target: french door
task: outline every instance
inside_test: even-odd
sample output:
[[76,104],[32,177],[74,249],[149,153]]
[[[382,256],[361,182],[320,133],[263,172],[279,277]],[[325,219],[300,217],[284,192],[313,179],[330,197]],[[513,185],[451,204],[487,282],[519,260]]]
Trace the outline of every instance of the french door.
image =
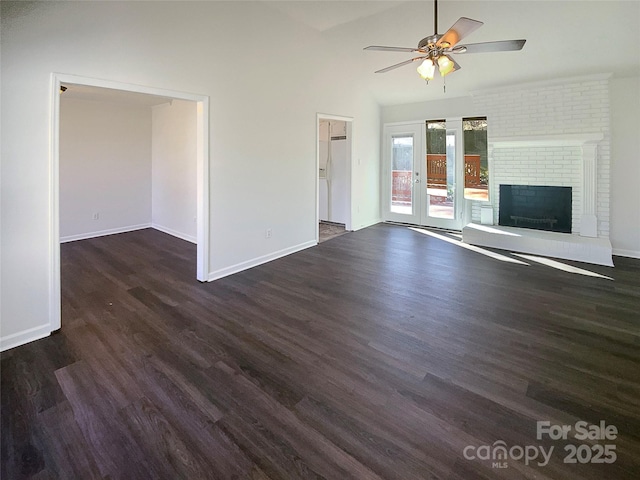
[[383,193],[385,199],[383,219],[387,220],[415,224],[420,224],[421,206],[421,182],[422,178],[421,161],[423,149],[424,126],[419,124],[385,126],[384,140],[385,146],[384,158],[385,162],[385,186]]
[[384,161],[383,218],[389,221],[460,230],[462,226],[464,180],[463,171],[463,162],[457,160],[463,158],[462,134],[461,121],[449,120],[420,123],[388,125],[384,127]]

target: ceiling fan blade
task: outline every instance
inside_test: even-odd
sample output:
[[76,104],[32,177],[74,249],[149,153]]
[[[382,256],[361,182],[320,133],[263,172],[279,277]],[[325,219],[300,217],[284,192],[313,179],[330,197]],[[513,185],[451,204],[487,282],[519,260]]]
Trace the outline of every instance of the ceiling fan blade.
[[428,57],[415,57],[415,58],[404,61],[390,66],[377,71],[374,73],[384,73],[389,71],[400,67],[414,62],[420,60],[427,58]]
[[419,51],[415,48],[403,47],[378,46],[369,46],[364,48],[364,50],[380,51],[399,52],[404,52],[411,53]]
[[519,40],[512,40],[488,42],[460,45],[452,49],[450,53],[484,53],[491,52],[514,51],[521,50],[526,42],[525,38]]
[[461,69],[461,67],[455,60],[451,59],[454,65],[454,67],[451,73],[453,73]]
[[446,48],[453,47],[463,38],[483,25],[485,23],[465,17],[460,17],[455,23],[438,41],[436,45]]

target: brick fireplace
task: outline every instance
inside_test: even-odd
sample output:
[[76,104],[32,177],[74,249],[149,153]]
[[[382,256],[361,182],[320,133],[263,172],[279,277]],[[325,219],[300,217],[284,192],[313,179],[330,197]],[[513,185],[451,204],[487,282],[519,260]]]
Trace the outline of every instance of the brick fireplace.
[[[473,202],[470,228],[464,228],[463,237],[465,242],[607,265],[612,265],[609,237],[610,161],[609,75],[593,75],[569,79],[560,79],[492,91],[479,92],[474,97],[474,106],[488,118],[488,138],[490,181],[490,202]],[[544,231],[537,240],[529,229],[519,229],[511,235],[499,234],[499,197],[501,184],[571,187],[572,197],[571,235]],[[493,230],[495,238],[484,238],[492,235],[485,230]],[[490,220],[481,226],[481,217]]]
[[[603,235],[603,224],[598,217],[598,146],[604,137],[601,133],[584,134],[544,135],[523,137],[497,138],[489,140],[489,164],[494,176],[490,181],[491,200],[482,207],[492,209],[492,225],[498,225],[500,186],[508,184],[571,187],[572,205],[571,234],[551,232],[537,233],[529,229],[495,226],[491,228],[469,225],[463,229],[463,240],[467,243],[606,265],[613,265],[611,258],[612,251],[608,236]],[[605,229],[608,235],[608,215]],[[606,201],[608,206],[608,189],[606,189]]]

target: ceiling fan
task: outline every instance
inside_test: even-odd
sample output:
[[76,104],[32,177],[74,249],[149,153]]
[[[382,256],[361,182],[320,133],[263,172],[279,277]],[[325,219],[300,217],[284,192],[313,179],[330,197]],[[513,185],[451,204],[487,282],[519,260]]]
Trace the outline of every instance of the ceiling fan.
[[461,45],[457,43],[484,24],[482,22],[465,17],[459,18],[452,27],[443,34],[438,34],[438,0],[434,0],[434,34],[423,38],[418,44],[417,48],[394,47],[384,46],[369,46],[363,49],[365,50],[416,53],[420,54],[413,58],[390,66],[377,71],[374,73],[384,73],[402,66],[423,60],[417,70],[419,74],[427,83],[434,78],[435,70],[437,64],[440,73],[443,77],[461,68],[459,64],[449,55],[451,54],[499,52],[521,50],[525,43],[526,39],[498,41]]

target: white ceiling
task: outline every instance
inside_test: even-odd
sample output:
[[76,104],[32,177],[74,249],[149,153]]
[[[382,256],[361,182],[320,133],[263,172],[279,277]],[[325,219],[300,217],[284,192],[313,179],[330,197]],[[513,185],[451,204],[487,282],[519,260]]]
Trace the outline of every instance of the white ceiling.
[[[415,72],[417,62],[383,74],[374,74],[376,70],[412,58],[412,54],[384,52],[362,51],[367,45],[381,45],[413,47],[424,37],[434,33],[433,0],[415,1],[387,0],[321,0],[281,1],[263,0],[266,4],[315,31],[326,40],[328,46],[346,68],[335,73],[336,81],[356,82],[361,88],[371,92],[382,106],[436,100],[468,95],[476,91],[522,83],[600,73],[610,73],[617,77],[640,75],[640,0],[439,0],[438,5],[438,33],[444,33],[461,15],[483,21],[483,26],[462,40],[460,44],[524,38],[527,42],[522,51],[460,55],[454,56],[462,69],[446,77],[446,93],[443,92],[443,79],[438,76],[427,85]],[[74,85],[69,85],[66,97],[151,105],[168,102],[167,98]]]
[[428,85],[415,73],[417,62],[383,74],[373,74],[375,70],[412,58],[412,54],[362,51],[367,45],[383,45],[413,47],[424,37],[433,34],[433,1],[322,1],[267,2],[288,15],[318,31],[351,63],[363,88],[370,90],[381,105],[417,102],[467,95],[471,92],[520,83],[601,73],[611,73],[618,77],[640,75],[640,0],[509,0],[485,1],[439,0],[438,5],[438,33],[444,33],[461,15],[482,21],[484,25],[464,39],[460,44],[524,38],[527,42],[522,51],[460,55],[454,58],[463,67],[446,78],[447,94],[443,93],[443,79],[438,77]]
[[67,90],[62,94],[64,99],[72,99],[124,104],[144,106],[153,106],[170,102],[171,98],[161,96],[118,90],[74,84],[64,83]]
[[266,0],[267,3],[294,19],[303,23],[318,31],[322,31],[382,12],[395,7],[405,0],[378,0],[374,1],[362,0],[338,0],[274,1]]

